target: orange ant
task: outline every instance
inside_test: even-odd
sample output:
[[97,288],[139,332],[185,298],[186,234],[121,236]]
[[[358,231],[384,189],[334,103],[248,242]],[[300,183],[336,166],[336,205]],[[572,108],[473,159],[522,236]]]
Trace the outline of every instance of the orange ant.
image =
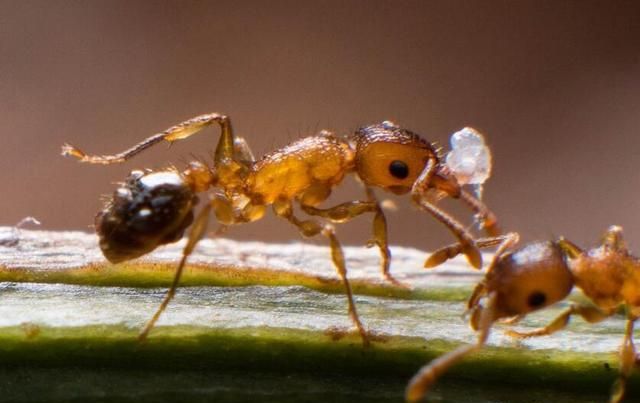
[[[459,222],[434,205],[439,198],[447,196],[462,199],[476,214],[489,234],[497,231],[495,216],[475,197],[463,189],[452,172],[442,163],[437,148],[414,133],[387,122],[358,129],[350,139],[342,139],[326,131],[299,140],[256,161],[244,139],[233,134],[230,119],[225,115],[214,113],[195,117],[148,138],[121,153],[101,156],[88,154],[68,144],[63,145],[62,154],[74,156],[82,162],[97,164],[121,163],[163,140],[170,143],[187,138],[215,122],[221,127],[221,135],[214,156],[213,167],[194,160],[183,173],[173,168],[155,172],[134,171],[114,194],[112,199],[96,217],[95,224],[103,253],[108,260],[115,263],[139,257],[166,243],[177,241],[191,224],[191,229],[171,286],[160,306],[138,337],[144,340],[167,305],[174,295],[186,261],[198,242],[205,234],[211,210],[224,230],[231,225],[256,221],[263,217],[267,206],[271,205],[275,214],[295,225],[303,236],[312,237],[320,234],[328,238],[333,262],[346,290],[349,315],[367,346],[369,342],[368,336],[358,316],[349,283],[342,249],[332,225],[312,219],[302,220],[294,215],[294,201],[305,213],[336,223],[344,222],[365,213],[373,213],[373,237],[367,245],[379,247],[383,277],[392,283],[399,284],[389,272],[391,254],[388,247],[386,218],[371,188],[378,187],[399,195],[410,193],[417,206],[431,214],[451,230],[461,243],[463,252],[474,267],[481,267],[481,255],[471,235]],[[330,208],[318,208],[348,173],[354,173],[365,185],[367,200],[349,201]],[[196,194],[211,189],[211,194],[198,216],[194,218],[193,210],[198,201]]]
[[[411,402],[419,401],[441,374],[467,355],[482,348],[486,342],[492,325],[497,321],[513,324],[528,314],[565,299],[575,284],[595,305],[573,304],[563,312],[547,326],[527,332],[509,330],[507,334],[516,338],[524,338],[548,335],[563,329],[568,323],[572,315],[578,315],[590,323],[597,323],[611,316],[621,307],[626,308],[627,324],[619,356],[620,372],[611,394],[610,403],[620,402],[623,398],[626,382],[636,362],[636,354],[633,339],[633,326],[640,314],[640,260],[629,253],[620,226],[611,226],[605,233],[600,246],[584,251],[568,240],[561,238],[555,241],[529,243],[517,249],[509,251],[518,241],[518,234],[512,233],[501,237],[477,239],[478,247],[499,246],[483,280],[477,284],[468,302],[471,327],[479,333],[476,344],[463,346],[436,359],[422,368],[411,380],[406,391],[406,401]],[[426,267],[433,267],[460,253],[461,248],[459,243],[438,249],[427,262]]]

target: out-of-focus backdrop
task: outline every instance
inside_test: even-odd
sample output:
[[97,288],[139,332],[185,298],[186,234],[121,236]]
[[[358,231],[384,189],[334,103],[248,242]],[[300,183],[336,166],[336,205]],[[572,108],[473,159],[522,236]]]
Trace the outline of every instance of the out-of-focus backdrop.
[[[633,249],[640,249],[640,1],[248,1],[0,1],[0,225],[12,225],[27,215],[39,218],[45,228],[89,230],[102,199],[132,168],[180,165],[194,156],[209,156],[219,135],[215,127],[170,149],[161,145],[120,166],[87,166],[59,156],[61,143],[70,142],[92,153],[117,153],[147,136],[197,114],[216,111],[231,115],[237,132],[246,137],[257,156],[323,128],[346,134],[359,126],[389,119],[446,146],[450,133],[468,124],[485,133],[494,155],[494,174],[485,188],[485,200],[499,216],[504,229],[520,231],[526,240],[564,235],[583,245],[593,244],[609,224],[623,224]],[[406,199],[396,198],[399,210],[388,214],[391,243],[430,249],[451,241],[452,236],[429,216],[412,208]],[[290,224],[271,218],[234,229],[229,237],[281,241],[300,238]],[[363,244],[370,235],[370,216],[337,228],[345,244]],[[363,196],[358,183],[348,179],[331,200],[338,202]],[[446,205],[469,222],[468,213],[453,202]]]

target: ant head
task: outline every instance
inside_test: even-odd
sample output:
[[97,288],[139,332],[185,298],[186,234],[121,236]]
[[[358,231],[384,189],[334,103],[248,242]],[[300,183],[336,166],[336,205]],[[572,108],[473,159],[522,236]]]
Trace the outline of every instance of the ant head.
[[574,280],[571,272],[567,265],[564,252],[556,242],[534,242],[526,245],[510,253],[503,255],[492,269],[488,272],[486,280],[486,293],[496,293],[496,310],[494,319],[523,315],[542,308],[564,299],[570,292],[574,284]]
[[151,251],[160,245],[176,241],[181,238],[185,230],[193,220],[193,207],[197,201],[192,189],[178,172],[171,170],[156,172],[133,171],[122,186],[115,191],[111,200],[103,211],[98,214],[95,219],[96,230],[100,240],[100,246],[105,257],[110,261],[115,263],[139,257]]
[[404,194],[410,191],[414,183],[423,170],[429,159],[438,159],[437,152],[434,146],[414,133],[401,128],[389,121],[358,129],[353,137],[356,151],[355,164],[358,175],[366,185],[379,187],[397,194]]

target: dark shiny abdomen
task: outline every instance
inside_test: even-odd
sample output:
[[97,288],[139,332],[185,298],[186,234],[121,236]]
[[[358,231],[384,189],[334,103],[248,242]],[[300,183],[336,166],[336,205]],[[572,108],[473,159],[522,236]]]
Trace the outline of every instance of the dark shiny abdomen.
[[105,257],[110,261],[115,263],[135,258],[150,252],[158,246],[180,240],[186,228],[193,222],[193,206],[197,203],[197,198],[179,174],[173,171],[166,171],[147,173],[136,171],[129,176],[126,183],[115,191],[112,199],[103,211],[95,217],[96,231],[100,238],[100,246]]

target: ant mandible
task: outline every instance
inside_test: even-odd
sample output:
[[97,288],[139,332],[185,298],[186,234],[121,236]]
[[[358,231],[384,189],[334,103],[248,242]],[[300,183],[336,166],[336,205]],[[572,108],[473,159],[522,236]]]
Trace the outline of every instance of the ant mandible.
[[[524,338],[548,335],[563,329],[568,323],[572,315],[578,315],[591,324],[600,322],[616,313],[621,306],[625,307],[627,320],[625,332],[619,355],[620,371],[610,396],[610,403],[620,402],[624,394],[626,382],[636,363],[636,354],[633,338],[633,327],[640,314],[640,260],[629,253],[620,226],[611,226],[604,235],[600,246],[584,251],[571,242],[563,238],[553,241],[529,243],[517,249],[509,251],[518,241],[518,234],[512,233],[500,237],[477,239],[477,247],[490,247],[499,245],[485,276],[476,286],[468,302],[471,327],[479,333],[476,344],[459,347],[426,365],[411,379],[406,391],[406,400],[413,403],[422,399],[429,389],[446,370],[469,354],[480,349],[486,342],[492,325],[497,321],[503,321],[510,324],[518,321],[528,314],[565,299],[575,284],[595,305],[572,304],[547,326],[527,332],[509,330],[507,334],[515,338]],[[440,249],[434,253],[425,266],[433,267],[460,253],[461,248],[458,243]]]
[[[463,200],[480,219],[488,233],[495,233],[497,229],[495,216],[475,197],[463,189],[449,169],[442,163],[435,147],[414,133],[387,122],[358,129],[350,139],[342,139],[326,131],[294,142],[256,161],[244,139],[234,135],[229,117],[214,113],[195,117],[148,138],[121,153],[110,155],[89,155],[68,144],[63,145],[62,154],[74,156],[82,162],[97,164],[121,163],[162,141],[173,142],[185,139],[215,122],[222,128],[212,167],[194,160],[183,173],[173,168],[155,172],[132,171],[123,186],[116,190],[111,201],[96,217],[95,224],[103,253],[108,260],[115,263],[139,257],[166,243],[177,241],[191,224],[191,229],[171,286],[160,306],[140,334],[139,339],[144,340],[174,295],[187,259],[205,233],[212,210],[221,226],[221,232],[231,225],[252,222],[264,217],[266,207],[271,205],[275,214],[295,225],[303,236],[312,237],[320,234],[328,238],[333,262],[346,290],[349,316],[357,328],[365,346],[369,344],[368,335],[356,311],[341,245],[331,224],[324,224],[314,219],[302,220],[294,215],[293,206],[295,201],[305,213],[336,223],[344,222],[365,213],[373,213],[373,237],[367,245],[379,247],[383,277],[392,283],[399,284],[389,272],[391,254],[388,247],[386,218],[371,188],[376,187],[401,195],[410,193],[417,206],[430,213],[452,231],[462,245],[462,251],[474,267],[481,267],[481,255],[472,237],[462,224],[434,205],[437,199],[447,196]],[[349,201],[330,208],[318,208],[348,173],[354,173],[365,185],[367,200]],[[198,201],[195,194],[213,189],[208,201],[194,220],[193,210]]]

